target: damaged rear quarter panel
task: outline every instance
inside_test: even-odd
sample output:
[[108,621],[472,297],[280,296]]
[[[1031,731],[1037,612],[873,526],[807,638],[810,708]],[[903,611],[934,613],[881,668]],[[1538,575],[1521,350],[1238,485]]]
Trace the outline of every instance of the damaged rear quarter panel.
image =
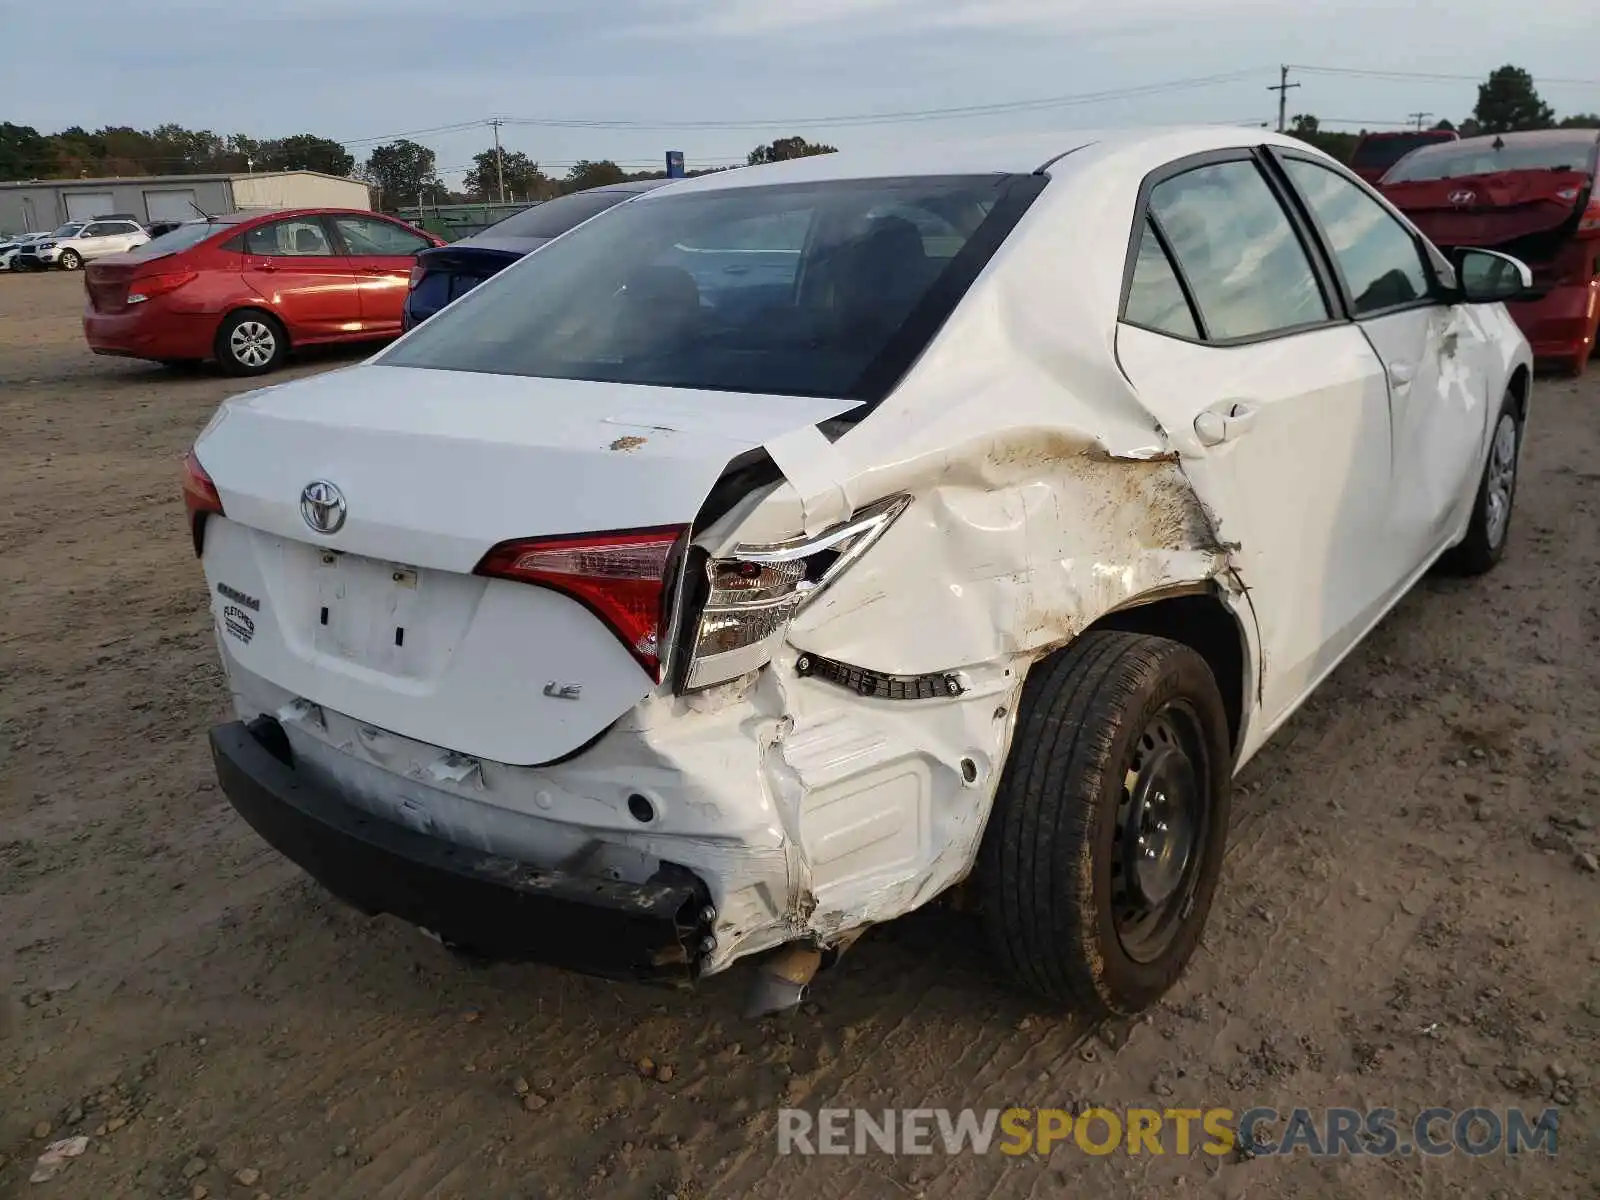
[[[923,357],[885,402],[837,440],[792,439],[773,454],[787,480],[761,502],[704,539],[712,553],[789,538],[888,495],[909,494],[913,503],[880,540],[792,621],[784,647],[759,685],[782,723],[763,760],[766,783],[799,843],[792,921],[822,941],[914,909],[966,875],[973,866],[1009,742],[1023,680],[1032,664],[1108,613],[1177,588],[1203,587],[1229,571],[1228,556],[1166,436],[1117,367],[1113,344],[1122,255],[1099,254],[1100,288],[1080,271],[1074,288],[1059,286],[1060,266],[1080,253],[1078,224],[1032,212]],[[872,699],[794,670],[800,652],[890,674],[956,673],[967,689],[961,696],[909,701]],[[1060,198],[1079,210],[1132,201],[1092,192]]]

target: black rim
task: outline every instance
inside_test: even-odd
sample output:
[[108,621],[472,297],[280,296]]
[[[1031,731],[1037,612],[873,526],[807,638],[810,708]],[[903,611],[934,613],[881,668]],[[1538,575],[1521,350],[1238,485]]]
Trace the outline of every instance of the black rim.
[[1125,954],[1138,963],[1153,963],[1171,946],[1192,908],[1208,838],[1211,804],[1207,752],[1196,713],[1184,700],[1173,700],[1156,713],[1133,744],[1125,769],[1115,820],[1111,866],[1111,913],[1115,932]]

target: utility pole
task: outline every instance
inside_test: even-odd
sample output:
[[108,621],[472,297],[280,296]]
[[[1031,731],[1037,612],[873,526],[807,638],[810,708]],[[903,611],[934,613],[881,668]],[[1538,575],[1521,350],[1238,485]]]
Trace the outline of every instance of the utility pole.
[[1423,130],[1425,120],[1435,114],[1428,112],[1413,112],[1408,114],[1408,119],[1414,120],[1416,129],[1419,132]]
[[493,118],[489,123],[494,130],[498,196],[500,204],[505,204],[505,189],[503,171],[503,157],[500,143],[499,132],[502,121],[498,118]]
[[1287,124],[1287,91],[1293,89],[1301,87],[1301,83],[1288,83],[1289,66],[1284,65],[1280,67],[1280,84],[1271,86],[1266,90],[1279,92],[1278,113],[1278,132],[1285,132]]

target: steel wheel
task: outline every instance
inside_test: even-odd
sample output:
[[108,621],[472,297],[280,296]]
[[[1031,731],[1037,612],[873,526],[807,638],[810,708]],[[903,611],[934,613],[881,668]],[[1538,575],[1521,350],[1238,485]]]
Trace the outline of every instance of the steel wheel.
[[1156,961],[1169,947],[1191,905],[1198,879],[1198,847],[1204,845],[1211,806],[1207,793],[1206,747],[1195,713],[1185,701],[1173,701],[1155,715],[1134,744],[1125,773],[1113,834],[1115,851],[1110,865],[1112,920],[1119,942],[1130,959],[1144,963]]
[[259,370],[270,364],[277,352],[277,339],[275,331],[262,321],[247,319],[237,323],[230,335],[228,345],[231,354],[240,365],[252,370]]
[[1485,537],[1490,548],[1498,550],[1505,540],[1515,489],[1518,454],[1518,431],[1516,422],[1511,413],[1502,412],[1496,428],[1485,478]]

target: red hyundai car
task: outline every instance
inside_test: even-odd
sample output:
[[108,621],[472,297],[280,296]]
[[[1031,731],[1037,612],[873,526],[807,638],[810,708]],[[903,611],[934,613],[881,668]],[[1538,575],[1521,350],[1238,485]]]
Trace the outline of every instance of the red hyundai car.
[[291,350],[308,345],[388,339],[401,333],[401,315],[416,254],[444,242],[405,223],[367,210],[304,209],[236,214],[185,223],[134,250],[86,264],[84,330],[90,348],[97,353],[179,363],[212,359],[231,374],[259,376],[279,366]]
[[1351,153],[1348,166],[1360,177],[1369,183],[1377,183],[1385,173],[1410,152],[1424,146],[1437,145],[1458,140],[1459,136],[1454,130],[1427,130],[1365,132],[1361,134]]
[[1535,285],[1527,298],[1506,305],[1541,361],[1562,366],[1574,375],[1583,373],[1593,351],[1600,314],[1600,197],[1594,190],[1600,163],[1600,130],[1560,129],[1475,137],[1412,151],[1381,179],[1379,189],[1447,254],[1466,246],[1497,249],[1520,259],[1531,268]]

